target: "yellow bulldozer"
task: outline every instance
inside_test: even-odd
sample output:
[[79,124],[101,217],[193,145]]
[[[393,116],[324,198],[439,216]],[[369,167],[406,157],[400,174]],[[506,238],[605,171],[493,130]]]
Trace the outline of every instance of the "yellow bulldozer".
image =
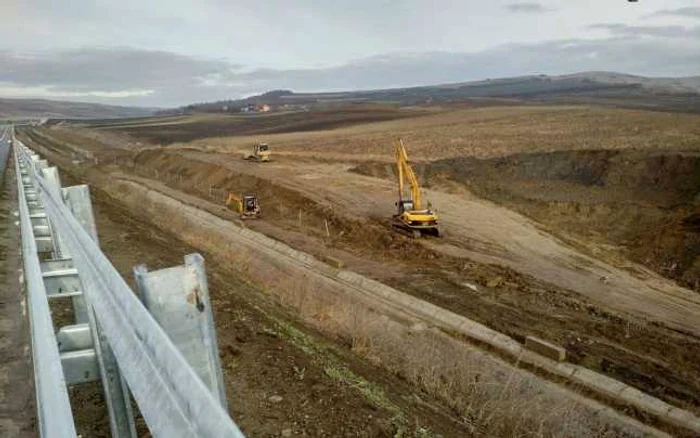
[[241,219],[255,219],[261,216],[261,211],[257,196],[253,194],[248,194],[241,197],[230,191],[225,203],[226,207],[239,213]]
[[[409,162],[407,152],[402,140],[398,138],[395,143],[395,155],[397,168],[399,200],[395,203],[398,212],[393,216],[393,226],[412,237],[417,238],[424,234],[440,237],[445,233],[439,223],[438,216],[428,203],[427,209],[423,207],[420,187],[416,176]],[[406,180],[411,189],[407,190]]]
[[253,151],[252,154],[245,153],[244,158],[246,160],[260,162],[269,162],[270,160],[271,152],[268,144],[256,142],[253,147]]

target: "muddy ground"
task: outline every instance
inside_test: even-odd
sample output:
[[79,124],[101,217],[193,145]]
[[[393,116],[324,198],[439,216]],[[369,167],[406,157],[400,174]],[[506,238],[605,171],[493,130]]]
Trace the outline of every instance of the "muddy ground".
[[[399,378],[357,358],[342,341],[326,337],[300,323],[273,301],[259,301],[263,294],[225,265],[204,253],[216,322],[218,340],[231,415],[247,436],[262,437],[293,436],[361,437],[410,436],[464,436],[474,433],[463,420],[425,394],[420,393]],[[183,263],[183,255],[196,251],[175,237],[159,230],[141,218],[115,204],[107,195],[93,188],[92,196],[101,248],[120,272],[134,287],[132,269],[136,264],[145,263],[153,270]],[[100,390],[94,387],[71,390],[71,402],[82,407],[76,423],[83,436],[106,436],[107,425]],[[80,179],[62,172],[63,185],[77,183]],[[138,423],[141,436],[149,436],[142,419]]]
[[[532,333],[566,346],[572,362],[581,364],[626,382],[677,405],[695,410],[700,407],[700,369],[697,362],[700,352],[700,342],[696,336],[612,310],[602,303],[509,268],[467,259],[459,254],[453,256],[431,240],[420,244],[396,235],[380,216],[367,221],[368,211],[385,211],[381,199],[368,197],[355,209],[357,185],[341,186],[339,192],[328,199],[318,185],[304,186],[304,181],[326,181],[324,174],[317,176],[309,170],[317,163],[305,161],[281,162],[272,167],[249,170],[229,155],[205,154],[194,151],[149,151],[136,155],[125,151],[120,162],[111,150],[101,172],[129,172],[155,179],[217,203],[223,203],[227,190],[254,191],[262,198],[264,220],[251,223],[251,227],[313,254],[334,256],[344,261],[348,267],[439,305],[484,323],[519,340]],[[287,164],[291,168],[306,169],[281,183]],[[345,179],[349,165],[338,169],[339,178]],[[212,212],[225,216],[224,209]],[[379,180],[373,179],[370,184],[377,186]],[[280,165],[283,173],[274,174]],[[60,144],[54,150],[60,154]]]
[[25,298],[19,284],[20,252],[21,243],[18,228],[15,222],[17,218],[12,214],[16,209],[16,184],[12,160],[8,160],[6,169],[5,162],[9,150],[5,142],[0,139],[0,436],[8,438],[28,438],[37,436],[37,428],[35,416],[35,404],[33,390],[34,385],[31,358],[31,345]]
[[[426,187],[443,186],[447,183],[455,182],[479,196],[505,205],[534,219],[549,231],[571,241],[575,240],[599,257],[621,255],[633,260],[700,293],[700,154],[692,152],[644,151],[633,150],[589,150],[513,155],[489,159],[461,158],[441,160],[417,166]],[[383,164],[364,163],[352,170],[359,173],[393,179],[393,172]]]

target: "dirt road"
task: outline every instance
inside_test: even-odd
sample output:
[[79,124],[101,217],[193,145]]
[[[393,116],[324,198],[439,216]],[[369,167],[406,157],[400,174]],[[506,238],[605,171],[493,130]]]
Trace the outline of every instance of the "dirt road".
[[[19,230],[14,224],[15,218],[12,214],[16,201],[14,173],[11,167],[5,169],[9,148],[5,138],[0,139],[0,436],[9,438],[32,437],[37,436],[34,427],[34,402],[29,330],[24,298],[21,292],[18,277],[20,255],[18,249],[20,245]],[[9,167],[13,162],[8,162]]]
[[[574,249],[537,227],[532,221],[517,213],[466,193],[453,194],[427,189],[427,197],[437,209],[447,230],[447,237],[440,241],[432,239],[423,242],[427,246],[453,256],[460,256],[482,262],[500,264],[586,296],[608,308],[665,324],[669,327],[700,336],[700,296],[653,273],[641,266],[630,263],[629,268],[634,274],[594,259]],[[190,151],[179,151],[183,156],[216,163],[236,172],[263,178],[302,193],[311,199],[352,217],[389,216],[393,213],[395,196],[395,185],[390,181],[348,172],[352,165],[341,163],[323,163],[285,158],[263,165],[252,165],[233,156]]]

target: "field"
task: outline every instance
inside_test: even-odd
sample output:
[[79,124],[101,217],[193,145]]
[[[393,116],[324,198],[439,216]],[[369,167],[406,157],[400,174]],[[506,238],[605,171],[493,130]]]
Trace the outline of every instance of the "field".
[[[137,196],[129,187],[145,187],[229,221],[236,219],[221,206],[228,191],[255,192],[260,198],[264,217],[245,226],[323,260],[339,261],[350,270],[481,323],[521,342],[532,334],[567,348],[570,362],[614,378],[694,413],[700,413],[700,218],[700,116],[577,106],[509,106],[464,109],[440,107],[405,110],[365,107],[331,111],[248,117],[214,115],[182,116],[79,126],[70,124],[22,130],[21,137],[73,176],[101,190],[96,202],[105,233],[106,249],[115,260],[124,260],[129,247],[142,248],[151,237],[179,225],[139,215]],[[383,425],[366,436],[384,436],[406,427],[418,435],[422,426],[436,435],[453,436],[480,432],[490,435],[556,435],[557,423],[548,418],[539,434],[528,421],[514,426],[514,418],[523,418],[524,406],[509,406],[497,419],[484,417],[484,393],[467,391],[446,364],[428,364],[407,356],[399,336],[390,343],[370,331],[359,336],[356,328],[327,323],[338,315],[321,315],[301,302],[318,300],[301,277],[288,284],[275,306],[277,274],[241,260],[213,267],[222,308],[250,309],[238,329],[255,331],[253,346],[285,350],[265,357],[287,370],[307,369],[314,379],[293,384],[295,372],[275,383],[291,394],[309,394],[317,387],[381,388],[382,397],[369,399]],[[391,140],[402,136],[430,199],[447,229],[446,238],[415,241],[397,235],[388,224],[395,199]],[[269,390],[256,374],[256,357],[241,358],[235,335],[226,380],[240,383],[239,369],[259,392],[245,396],[248,401]],[[214,236],[182,228],[175,234],[156,238],[155,242],[184,240],[195,249],[228,258]],[[331,345],[335,353],[304,362],[286,345],[300,343],[295,330],[314,333],[312,344]],[[347,391],[341,398],[350,417],[324,426],[337,435],[342,424],[358,424],[360,413],[349,414],[367,400],[368,393]],[[251,163],[240,159],[255,139],[268,142],[274,151],[272,163]],[[588,429],[578,435],[616,433],[577,417],[566,421]],[[169,251],[156,243],[134,252],[157,260]],[[264,408],[236,413],[252,431]],[[122,216],[140,221],[128,243],[123,239]],[[276,427],[299,420],[290,409],[272,420]],[[482,399],[478,406],[460,396],[460,391]],[[217,323],[238,311],[218,310]],[[642,415],[622,409],[636,418],[660,426]],[[137,260],[132,257],[122,262],[125,272]],[[412,402],[411,392],[419,393],[424,404]],[[265,344],[270,329],[276,346]],[[321,407],[307,415],[321,416]],[[328,372],[349,362],[351,367]],[[357,378],[372,384],[351,383]]]
[[288,132],[304,132],[331,129],[372,122],[406,118],[415,116],[417,112],[401,111],[392,106],[369,105],[354,105],[354,106],[314,111],[312,118],[306,111],[294,111],[254,115],[238,114],[199,114],[192,116],[167,116],[142,119],[133,119],[125,121],[95,121],[86,125],[93,129],[123,132],[135,138],[151,142],[165,144],[192,140],[205,137],[217,137],[235,135],[264,135]]

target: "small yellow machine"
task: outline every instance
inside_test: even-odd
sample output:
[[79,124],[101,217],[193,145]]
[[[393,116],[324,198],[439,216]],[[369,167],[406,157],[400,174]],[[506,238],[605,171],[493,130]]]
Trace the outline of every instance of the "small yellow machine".
[[226,206],[240,214],[241,219],[254,219],[259,217],[261,213],[257,197],[251,194],[240,197],[231,191],[226,200]]
[[256,142],[253,147],[253,151],[252,154],[245,154],[244,159],[252,161],[261,162],[266,162],[270,161],[271,152],[268,143],[260,143]]
[[[443,230],[439,225],[437,213],[431,209],[429,203],[427,208],[423,207],[419,183],[413,170],[409,163],[408,156],[403,141],[399,138],[395,142],[396,154],[396,161],[398,177],[399,200],[396,202],[397,212],[393,217],[393,226],[402,231],[415,238],[419,238],[423,234],[435,235],[439,237],[443,235]],[[406,181],[407,180],[411,190],[406,190]]]

